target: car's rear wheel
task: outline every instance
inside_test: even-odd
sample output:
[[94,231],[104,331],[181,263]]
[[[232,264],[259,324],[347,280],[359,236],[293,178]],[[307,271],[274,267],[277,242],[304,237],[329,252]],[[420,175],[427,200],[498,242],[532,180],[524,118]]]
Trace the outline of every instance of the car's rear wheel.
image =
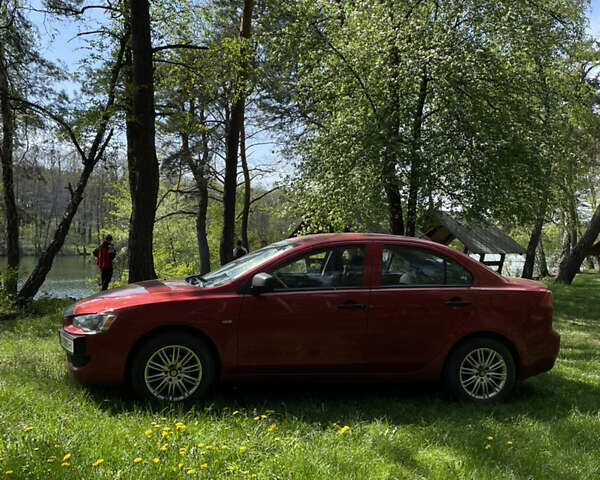
[[188,402],[205,396],[213,385],[215,376],[215,361],[209,348],[199,338],[178,332],[171,332],[153,337],[144,343],[138,351],[132,363],[131,380],[134,390],[141,396],[155,402]]
[[454,350],[448,360],[445,371],[445,382],[448,389],[457,399],[481,403],[491,403],[505,400],[515,385],[516,379],[516,370],[514,357],[508,348],[502,342],[493,338],[479,337],[466,340]]

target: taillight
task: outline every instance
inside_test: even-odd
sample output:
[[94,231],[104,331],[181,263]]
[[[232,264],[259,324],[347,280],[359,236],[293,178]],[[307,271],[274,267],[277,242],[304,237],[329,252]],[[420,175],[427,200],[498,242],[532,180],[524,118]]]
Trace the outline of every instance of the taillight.
[[551,309],[553,304],[552,303],[552,293],[549,289],[543,294],[540,305],[542,307],[549,308]]

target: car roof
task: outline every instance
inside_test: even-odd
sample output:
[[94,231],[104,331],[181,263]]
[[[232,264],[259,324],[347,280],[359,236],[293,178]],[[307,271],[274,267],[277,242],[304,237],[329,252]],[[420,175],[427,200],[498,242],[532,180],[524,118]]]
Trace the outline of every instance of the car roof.
[[378,233],[325,233],[323,234],[314,234],[290,238],[289,240],[299,244],[316,244],[324,242],[337,241],[352,241],[375,242],[390,242],[407,241],[411,243],[420,243],[424,245],[439,244],[428,240],[412,237]]

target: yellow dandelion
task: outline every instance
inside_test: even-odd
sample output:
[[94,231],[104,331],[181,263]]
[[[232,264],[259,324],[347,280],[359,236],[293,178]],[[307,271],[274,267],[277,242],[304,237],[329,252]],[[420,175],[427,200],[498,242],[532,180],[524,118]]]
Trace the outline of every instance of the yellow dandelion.
[[[39,447],[34,447],[33,449],[34,451],[38,451],[39,449]],[[0,460],[1,462],[1,458]]]
[[138,457],[137,457],[133,459],[133,463],[140,463],[142,460],[142,458]]
[[240,411],[236,410],[232,412],[232,416],[233,414],[234,416],[240,413],[238,412]]
[[250,478],[257,478],[257,475],[255,474],[251,474]]
[[196,426],[200,423],[196,420],[195,422],[194,422],[195,427]]
[[166,443],[162,445],[159,450],[164,452],[165,451],[167,450],[168,444]]
[[346,425],[347,426],[342,427],[339,431],[339,434],[343,434],[350,430],[350,427]]
[[51,457],[47,459],[47,463],[53,463],[55,460],[55,458]]
[[196,471],[194,469],[190,469],[185,472],[189,475],[191,475],[195,473]]
[[165,426],[162,430],[166,432],[170,430],[170,427]]
[[64,463],[61,463],[61,467],[66,467],[70,466],[70,463],[66,462],[62,462]]
[[259,417],[262,419],[266,419],[267,417],[267,415],[264,415],[264,414]]
[[239,449],[241,451],[245,451],[246,449],[246,447],[244,446],[240,446]]
[[259,416],[255,416],[253,419],[255,421],[257,421],[261,418]]
[[59,449],[60,447],[60,445],[58,444],[54,444],[54,448]]
[[242,472],[243,475],[248,475],[249,473],[249,471],[247,470],[245,470],[243,471]]
[[153,460],[153,464],[154,463],[156,464],[160,462],[160,459],[158,458],[153,458],[152,462]]
[[223,450],[229,449],[230,448],[226,445],[222,445],[221,448]]
[[265,413],[270,414],[276,413],[274,412],[276,411],[269,409],[267,409],[265,412]]
[[7,470],[6,472],[5,470],[5,475],[12,475],[14,473],[13,470]]
[[490,444],[486,444],[485,447],[486,450],[491,448],[491,445]]
[[164,431],[162,432],[161,433],[162,437],[165,437],[169,435],[169,432],[168,431]]
[[181,455],[185,455],[187,453],[187,449],[185,448],[181,448],[180,447],[179,452]]
[[33,430],[33,426],[27,426],[24,430],[24,432],[28,432],[32,430]]
[[199,448],[203,448],[204,446],[204,444],[202,443],[198,443],[197,446]]
[[174,472],[178,471],[177,470],[177,468],[175,467],[171,467],[171,470]]
[[185,430],[187,428],[186,425],[181,422],[177,422],[179,423],[176,423],[176,430]]
[[494,439],[494,437],[492,436],[488,436],[487,439],[489,441],[493,441]]
[[180,470],[183,466],[183,463],[178,463],[178,467]]
[[249,438],[251,437],[251,434],[250,433],[246,433],[246,437]]
[[208,466],[208,464],[206,463],[204,463],[200,465],[200,469],[202,469],[202,470],[207,468]]
[[268,432],[272,432],[276,430],[277,428],[278,427],[274,424],[268,427]]
[[148,436],[152,434],[153,432],[153,430],[151,429],[149,429],[144,432],[146,436],[147,435]]
[[510,446],[514,443],[512,441],[508,441],[505,443],[509,446]]
[[274,440],[276,441],[280,441],[281,440],[280,437],[275,437]]
[[67,453],[63,458],[63,462],[65,462],[71,458],[71,454],[69,453]]
[[101,459],[98,459],[94,462],[92,464],[93,467],[97,467],[98,466],[105,461],[103,460],[105,459],[99,458]]
[[165,417],[160,417],[161,422],[162,421],[166,421],[168,419]]

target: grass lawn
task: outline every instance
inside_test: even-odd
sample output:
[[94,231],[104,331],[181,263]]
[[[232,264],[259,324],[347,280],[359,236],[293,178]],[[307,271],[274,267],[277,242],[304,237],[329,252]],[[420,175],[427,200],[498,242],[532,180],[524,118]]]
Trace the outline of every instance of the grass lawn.
[[593,274],[578,275],[573,286],[554,286],[555,328],[562,334],[562,349],[554,370],[519,384],[508,403],[488,407],[442,401],[436,385],[258,385],[221,388],[216,397],[191,409],[155,410],[121,391],[81,386],[67,376],[62,352],[56,339],[63,305],[38,303],[37,309],[54,312],[0,322],[0,475],[7,478],[116,478],[347,479],[444,478],[495,479],[599,479],[600,471],[600,277]]

